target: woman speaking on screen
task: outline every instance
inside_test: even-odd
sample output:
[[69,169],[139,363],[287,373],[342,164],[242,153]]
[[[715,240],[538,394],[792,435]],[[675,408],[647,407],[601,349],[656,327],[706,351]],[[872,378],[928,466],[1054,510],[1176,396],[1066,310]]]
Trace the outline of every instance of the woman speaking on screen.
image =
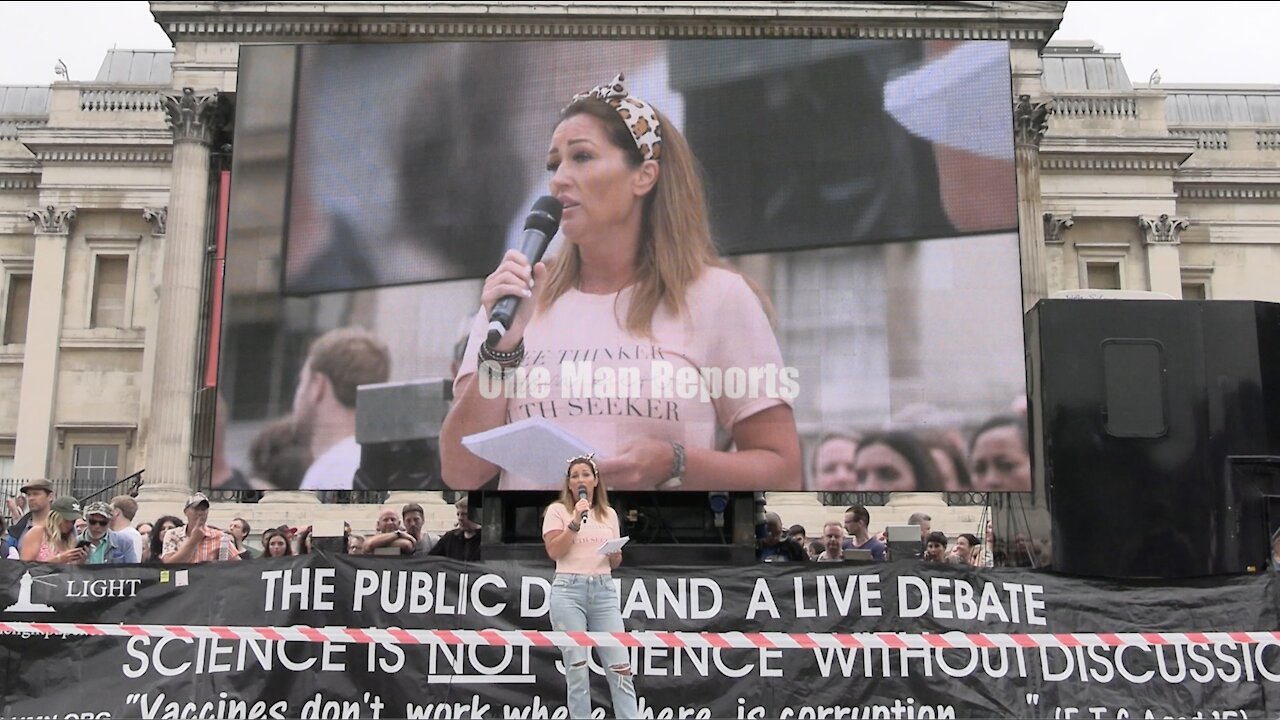
[[[800,490],[801,454],[791,402],[800,390],[798,374],[785,367],[762,300],[742,276],[724,265],[712,242],[704,193],[695,157],[677,129],[650,105],[627,93],[621,74],[611,82],[575,96],[554,128],[547,157],[550,194],[564,206],[560,230],[565,244],[551,261],[533,264],[517,250],[509,250],[483,286],[480,309],[455,383],[454,402],[440,434],[444,483],[455,489],[477,489],[501,472],[500,489],[555,489],[560,477],[518,477],[467,451],[463,437],[538,416],[578,437],[596,451],[601,475],[615,490]],[[509,329],[493,347],[485,340],[489,314],[498,299],[512,294],[523,298]],[[524,385],[512,377],[538,380]]]

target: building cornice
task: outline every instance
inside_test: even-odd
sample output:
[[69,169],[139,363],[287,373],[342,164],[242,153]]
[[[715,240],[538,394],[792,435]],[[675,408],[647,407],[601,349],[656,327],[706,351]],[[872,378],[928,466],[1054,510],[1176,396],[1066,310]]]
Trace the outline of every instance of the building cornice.
[[59,344],[62,349],[108,349],[142,351],[145,347],[145,340],[142,331],[133,331],[124,336],[106,337],[99,337],[87,335],[63,337]]
[[39,184],[39,178],[34,176],[10,176],[0,175],[0,190],[29,190],[38,188]]
[[1042,153],[1085,153],[1099,155],[1132,154],[1177,156],[1184,159],[1189,157],[1195,152],[1195,140],[1186,138],[1163,136],[1156,137],[1074,136],[1061,136],[1050,133],[1044,140],[1041,149]]
[[40,164],[68,163],[167,164],[172,163],[172,135],[167,129],[130,129],[126,130],[48,129],[23,137],[23,142]]
[[18,140],[33,129],[37,129],[44,128],[48,123],[47,119],[30,119],[26,118],[18,119],[7,119],[0,118],[0,141],[7,140]]
[[41,150],[35,153],[38,160],[44,164],[68,163],[77,164],[96,163],[119,164],[172,164],[172,151],[168,149],[151,149],[108,147],[83,147],[75,148]]
[[58,447],[65,447],[67,433],[121,433],[125,435],[126,447],[132,447],[136,438],[137,424],[129,422],[100,422],[89,421],[85,422],[68,422],[58,423],[54,426]]
[[1062,172],[1141,173],[1166,173],[1176,171],[1181,164],[1178,159],[1163,157],[1120,156],[1086,156],[1082,155],[1062,156],[1047,156],[1041,155],[1041,170]]
[[1280,168],[1216,168],[1195,167],[1181,169],[1174,177],[1175,192],[1180,199],[1200,201],[1254,202],[1274,202],[1280,199]]
[[1280,184],[1280,167],[1211,167],[1198,166],[1183,168],[1175,179],[1178,183],[1194,184],[1248,185],[1251,184]]
[[986,39],[1046,43],[1062,20],[1066,2],[958,2],[942,4],[895,3],[773,2],[713,5],[692,2],[636,3],[571,2],[453,3],[384,2],[376,3],[195,2],[151,2],[152,15],[174,42],[226,39],[272,39],[298,41],[346,39],[363,41],[404,39],[497,37],[610,39],[731,38],[839,38]]
[[1040,156],[1042,170],[1065,172],[1169,173],[1178,170],[1195,151],[1195,141],[1191,139],[1172,138],[1092,138],[1047,136],[1042,142]]
[[[163,125],[151,128],[130,127],[126,128],[45,128],[25,134],[22,139],[23,143],[32,150],[58,147],[111,146],[126,148],[135,148],[141,146],[151,146],[169,148],[172,144],[172,133]],[[157,120],[163,119],[161,115],[156,113]]]
[[1280,200],[1280,184],[1191,184],[1177,183],[1177,194],[1179,199],[1206,201],[1230,201],[1234,202],[1249,201],[1257,201],[1274,202]]

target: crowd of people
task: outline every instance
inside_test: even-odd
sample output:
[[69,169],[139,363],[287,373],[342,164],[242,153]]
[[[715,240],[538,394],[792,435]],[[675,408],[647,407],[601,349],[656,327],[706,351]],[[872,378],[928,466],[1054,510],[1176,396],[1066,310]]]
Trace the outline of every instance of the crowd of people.
[[[22,486],[20,499],[10,497],[0,515],[0,558],[54,564],[183,564],[249,560],[308,554],[315,548],[312,527],[273,526],[262,532],[257,548],[251,540],[251,524],[238,516],[223,529],[209,525],[210,500],[200,491],[187,498],[181,518],[167,514],[152,521],[137,521],[138,504],[131,495],[119,495],[108,500],[83,503],[68,495],[58,495],[50,480],[35,480]],[[374,533],[366,536],[353,532],[347,523],[342,540],[346,554],[413,556],[435,555],[471,562],[481,561],[480,527],[468,517],[468,500],[464,497],[455,504],[457,525],[439,536],[423,529],[425,513],[421,505],[411,502],[398,509],[387,507],[380,513]]]
[[[982,422],[966,440],[958,427],[920,430],[903,428],[868,433],[848,432],[827,432],[814,443],[811,451],[807,487],[812,490],[830,492],[1029,492],[1033,488],[1027,426],[1024,413],[1012,409],[1008,413],[995,415]],[[925,427],[933,427],[932,423],[919,423]]]
[[763,562],[842,562],[846,561],[885,562],[890,560],[917,559],[927,562],[944,563],[973,567],[1020,566],[1034,562],[1024,536],[1019,536],[1012,550],[997,542],[991,522],[986,522],[983,539],[972,533],[960,533],[949,538],[946,533],[931,529],[932,518],[928,514],[917,512],[907,518],[905,524],[919,528],[919,543],[912,541],[891,548],[888,526],[878,532],[872,532],[870,511],[864,505],[852,505],[845,509],[842,519],[825,522],[821,534],[815,538],[800,524],[785,529],[779,514],[772,512],[765,513],[759,532],[756,550],[757,559]]

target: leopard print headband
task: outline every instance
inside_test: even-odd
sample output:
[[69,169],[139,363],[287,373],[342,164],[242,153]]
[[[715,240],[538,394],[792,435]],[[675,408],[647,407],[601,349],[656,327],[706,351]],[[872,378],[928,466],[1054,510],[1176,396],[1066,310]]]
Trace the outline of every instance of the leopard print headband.
[[576,456],[568,460],[568,466],[566,470],[566,480],[574,465],[582,463],[586,463],[590,466],[595,477],[599,479],[599,473],[598,468],[594,459],[594,453],[583,456]]
[[631,133],[643,160],[659,160],[661,153],[661,128],[656,113],[650,105],[639,99],[629,95],[625,87],[623,74],[619,73],[611,82],[597,86],[588,91],[576,94],[569,105],[584,99],[598,99],[608,104],[617,111]]

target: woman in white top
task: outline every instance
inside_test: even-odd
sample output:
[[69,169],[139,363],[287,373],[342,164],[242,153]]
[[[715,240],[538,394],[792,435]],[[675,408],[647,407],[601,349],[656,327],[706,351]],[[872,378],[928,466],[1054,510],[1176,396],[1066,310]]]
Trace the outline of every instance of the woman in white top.
[[[599,552],[600,547],[620,534],[617,513],[609,506],[608,495],[593,458],[586,456],[570,459],[559,500],[548,507],[544,517],[543,538],[549,557],[556,561],[556,573],[552,582],[550,601],[552,626],[555,631],[625,632],[617,591],[610,573],[622,560],[621,550],[605,556]],[[605,668],[616,718],[638,718],[639,714],[631,667],[625,648],[598,646],[597,652]],[[565,668],[569,718],[591,718],[590,673],[587,663],[589,649],[584,647],[563,647],[562,652]],[[580,499],[580,489],[585,489],[586,499]]]

